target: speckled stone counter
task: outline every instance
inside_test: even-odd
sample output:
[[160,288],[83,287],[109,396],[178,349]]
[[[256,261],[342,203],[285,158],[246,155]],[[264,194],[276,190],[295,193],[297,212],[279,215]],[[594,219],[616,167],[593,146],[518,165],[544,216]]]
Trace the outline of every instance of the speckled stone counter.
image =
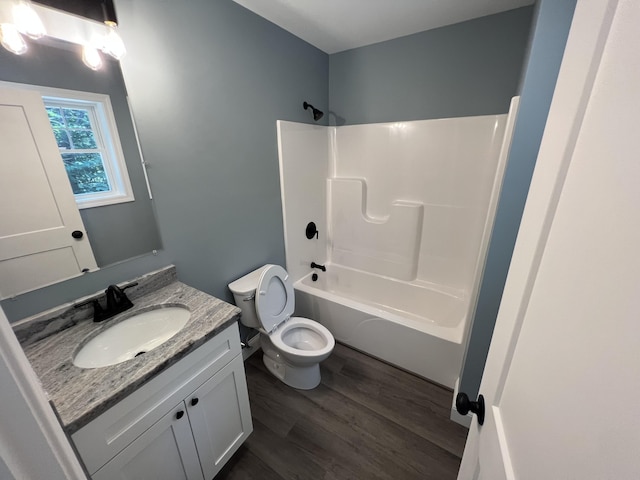
[[[32,318],[15,326],[16,333],[22,342],[25,352],[57,412],[66,431],[71,434],[92,420],[156,375],[204,343],[238,319],[240,310],[236,307],[177,281],[174,267],[170,267],[140,278],[137,292],[132,292],[133,308],[101,323],[94,323],[86,314],[70,306],[47,312],[40,318]],[[192,315],[183,329],[162,345],[140,356],[116,365],[92,369],[83,369],[73,365],[74,354],[88,341],[107,328],[134,315],[158,305],[186,307]]]

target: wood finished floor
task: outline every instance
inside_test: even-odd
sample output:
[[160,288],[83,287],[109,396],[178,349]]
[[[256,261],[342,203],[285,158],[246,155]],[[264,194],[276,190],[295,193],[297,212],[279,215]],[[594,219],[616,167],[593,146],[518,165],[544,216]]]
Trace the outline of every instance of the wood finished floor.
[[333,355],[321,364],[322,381],[319,387],[310,391],[295,390],[285,385],[270,374],[262,363],[262,353],[258,352],[245,362],[254,431],[216,478],[220,480],[258,479],[263,480],[339,480],[343,479],[444,480],[456,478],[467,433],[465,428],[449,420],[452,392],[337,343]]

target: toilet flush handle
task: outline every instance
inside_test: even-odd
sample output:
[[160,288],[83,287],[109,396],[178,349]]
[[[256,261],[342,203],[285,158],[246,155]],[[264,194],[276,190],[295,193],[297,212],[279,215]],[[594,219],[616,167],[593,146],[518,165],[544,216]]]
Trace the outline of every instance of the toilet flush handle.
[[245,302],[248,302],[254,300],[255,298],[255,294],[253,294],[248,297],[243,298],[244,303]]

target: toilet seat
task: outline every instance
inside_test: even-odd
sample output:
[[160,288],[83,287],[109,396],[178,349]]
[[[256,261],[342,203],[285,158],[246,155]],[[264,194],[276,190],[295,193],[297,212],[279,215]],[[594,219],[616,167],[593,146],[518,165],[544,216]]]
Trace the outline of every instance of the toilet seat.
[[[283,353],[293,355],[300,357],[317,357],[327,355],[332,351],[335,345],[335,339],[328,329],[319,323],[315,321],[302,317],[292,317],[287,323],[269,336],[270,339],[274,346]],[[316,335],[321,338],[324,345],[318,348],[304,349],[291,345],[288,337],[295,329],[300,329],[299,334],[303,336],[308,335]]]
[[285,269],[278,265],[270,265],[262,271],[256,288],[255,299],[255,307],[258,319],[264,331],[270,334],[274,332],[279,326],[290,318],[294,310],[294,291],[288,275]]

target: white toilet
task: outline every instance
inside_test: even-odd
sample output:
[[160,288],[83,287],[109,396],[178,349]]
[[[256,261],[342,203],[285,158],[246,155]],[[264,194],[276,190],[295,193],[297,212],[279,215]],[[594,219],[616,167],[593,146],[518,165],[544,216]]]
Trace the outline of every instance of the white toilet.
[[292,317],[295,303],[293,286],[285,269],[277,265],[266,265],[229,284],[236,303],[241,309],[241,322],[246,326],[259,329],[264,364],[271,373],[291,387],[307,390],[315,388],[320,382],[320,372],[319,363],[330,355],[335,345],[335,338],[324,326],[310,319],[299,317]]

